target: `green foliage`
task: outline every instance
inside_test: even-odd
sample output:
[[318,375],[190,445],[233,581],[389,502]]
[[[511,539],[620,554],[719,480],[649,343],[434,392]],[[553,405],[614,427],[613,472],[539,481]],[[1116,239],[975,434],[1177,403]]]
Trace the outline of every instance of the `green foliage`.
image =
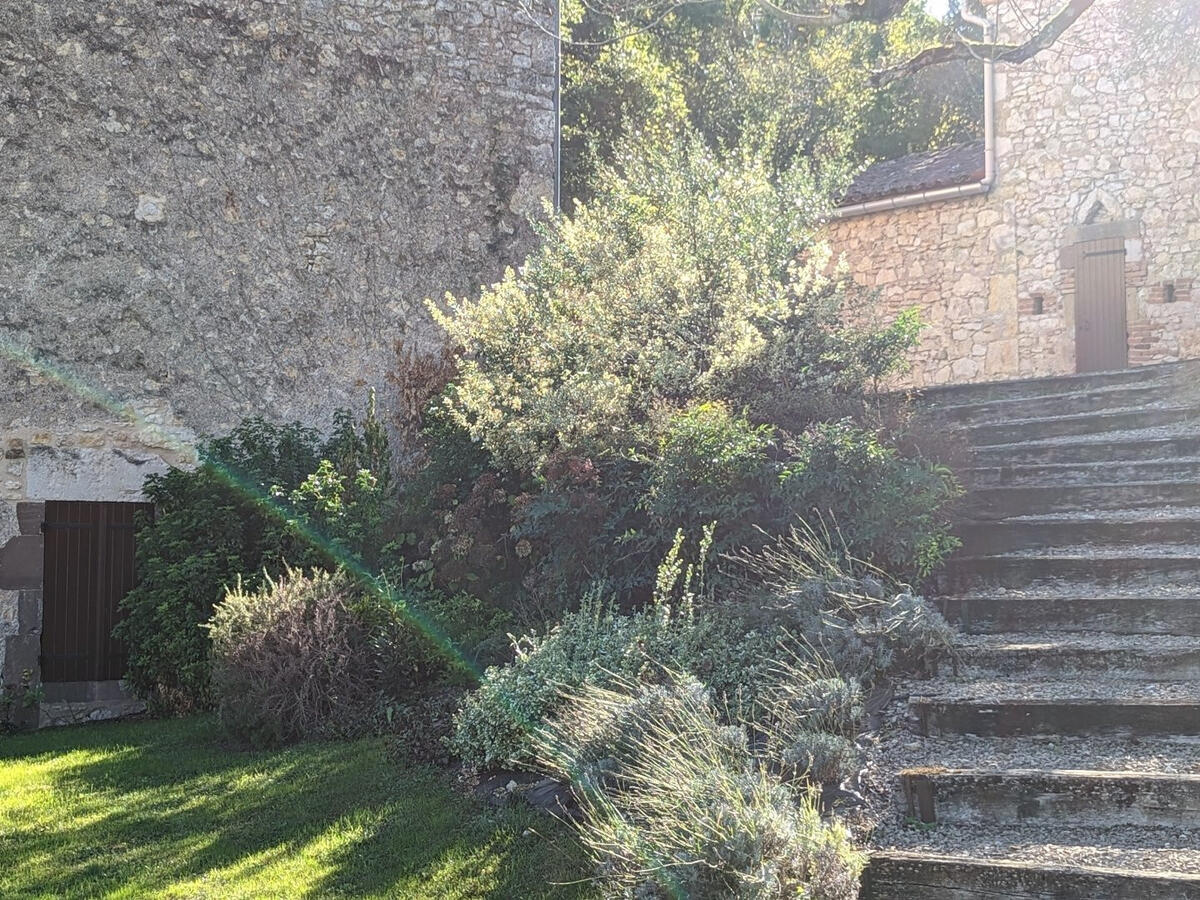
[[[597,202],[553,223],[521,272],[511,271],[477,300],[448,298],[447,309],[434,314],[464,355],[443,403],[448,415],[506,467],[540,472],[554,453],[602,461],[655,438],[645,430],[657,412],[724,398],[723,384],[732,379],[751,380],[759,359],[781,345],[794,345],[793,319],[804,316],[815,329],[809,346],[820,346],[821,335],[834,342],[846,327],[840,319],[848,286],[820,275],[828,258],[820,254],[803,266],[796,256],[813,245],[812,233],[823,207],[821,183],[802,165],[775,179],[763,160],[750,156],[721,160],[693,137],[664,150],[642,146],[628,158],[625,176],[611,178]],[[803,386],[802,368],[792,381]]]
[[851,740],[836,734],[801,729],[787,735],[787,743],[780,751],[778,760],[781,773],[788,779],[803,778],[815,784],[839,783],[853,773],[853,769],[860,761],[861,755]]
[[[953,650],[953,629],[930,603],[878,570],[847,554],[845,546],[807,526],[794,526],[755,553],[742,553],[738,560],[748,574],[748,601],[780,628],[803,639],[797,655],[818,661],[819,668],[854,677],[865,685],[875,684],[887,671],[929,675]],[[800,675],[792,674],[783,680],[799,683]]]
[[137,537],[138,585],[122,600],[122,619],[114,632],[129,648],[128,682],[160,711],[181,712],[210,705],[208,637],[202,627],[227,589],[241,581],[247,591],[254,591],[267,575],[278,576],[289,565],[330,568],[347,561],[375,569],[404,536],[392,534],[394,498],[386,436],[376,414],[372,396],[365,419],[359,424],[346,412],[336,415],[332,436],[322,444],[315,431],[297,424],[275,425],[258,418],[247,419],[229,435],[209,441],[200,448],[201,462],[194,470],[175,469],[148,478],[143,491],[156,508],[155,516],[140,525]]
[[[765,736],[774,765],[794,769],[811,742],[805,735],[819,732],[847,740],[857,735],[864,715],[861,688],[878,683],[889,671],[927,671],[951,651],[952,631],[925,601],[906,592],[889,593],[895,587],[872,574],[860,574],[865,568],[809,531],[793,529],[744,561],[753,577],[740,584],[720,583],[726,598],[716,597],[703,564],[712,550],[713,529],[708,529],[691,563],[678,536],[658,571],[653,600],[647,607],[620,614],[611,603],[593,593],[547,632],[514,639],[515,658],[509,665],[490,668],[459,710],[452,747],[470,769],[531,764],[537,731],[560,709],[565,695],[585,685],[608,689],[619,683],[661,684],[668,670],[699,678],[722,708],[750,722]],[[828,767],[854,757],[829,743],[808,765]]]
[[856,23],[833,29],[797,29],[768,16],[759,5],[734,0],[686,5],[663,14],[646,4],[633,4],[615,16],[604,15],[597,7],[568,8],[565,15],[573,41],[564,45],[563,125],[564,131],[564,198],[590,203],[602,169],[619,161],[623,144],[636,133],[658,141],[687,127],[696,130],[709,147],[760,152],[780,172],[800,156],[824,163],[894,157],[979,136],[982,116],[980,66],[963,63],[932,67],[880,90],[870,86],[871,72],[908,58],[945,38],[945,26],[928,16],[920,4],[912,4],[886,25]]
[[900,456],[895,449],[884,444],[879,434],[846,421],[818,424],[793,440],[788,446],[789,456],[780,473],[780,488],[788,508],[804,518],[832,523],[849,553],[899,577],[928,575],[959,544],[951,530],[944,508],[962,493],[957,481],[946,467]]
[[767,454],[773,438],[773,429],[768,426],[753,426],[743,417],[735,416],[721,403],[706,403],[678,412],[661,427],[657,453],[647,461],[647,485],[642,499],[653,521],[694,532],[710,522],[741,522],[757,507],[771,471]]
[[156,509],[155,517],[140,524],[136,545],[138,584],[122,601],[122,620],[114,631],[129,650],[128,682],[160,710],[182,712],[208,705],[208,637],[201,627],[226,589],[243,576],[249,589],[258,585],[265,562],[280,557],[278,524],[266,499],[272,487],[292,491],[316,466],[319,455],[316,432],[296,424],[277,426],[256,418],[245,421],[228,436],[211,441],[201,448],[202,463],[194,470],[173,469],[147,479],[143,490]]
[[[947,545],[939,511],[955,490],[943,471],[894,455],[870,460],[871,469],[802,477],[812,441],[789,437],[831,416],[866,415],[868,391],[899,367],[919,328],[911,313],[880,329],[860,324],[858,290],[829,271],[829,255],[812,237],[829,186],[802,164],[777,174],[761,155],[717,155],[695,136],[672,138],[669,149],[639,143],[622,161],[621,173],[609,171],[594,203],[548,225],[543,243],[519,272],[511,271],[477,300],[453,299],[436,316],[462,355],[429,431],[434,446],[453,434],[488,454],[448,484],[431,485],[424,495],[447,497],[429,547],[440,575],[469,561],[471,571],[545,611],[559,610],[600,579],[621,599],[645,600],[653,567],[677,531],[717,521],[716,544],[723,553],[780,532],[798,510],[865,516],[863,523],[847,519],[854,551],[910,574],[932,569]],[[860,461],[826,453],[830,466]],[[842,494],[865,477],[862,496]],[[787,455],[794,444],[803,450],[797,461]],[[864,494],[886,488],[876,503]]]
[[458,713],[452,746],[470,769],[532,763],[534,733],[552,711],[562,703],[562,690],[589,684],[604,685],[631,679],[653,682],[662,678],[665,668],[694,673],[731,701],[753,692],[765,669],[771,642],[764,634],[747,627],[726,609],[696,609],[706,594],[704,560],[711,552],[711,530],[706,533],[698,549],[699,563],[685,562],[682,533],[678,535],[659,569],[653,601],[645,608],[621,615],[611,602],[596,594],[586,595],[577,609],[541,635],[528,634],[513,639],[515,658],[509,665],[488,668],[477,690],[468,695]]
[[737,623],[716,615],[694,615],[662,603],[621,616],[610,603],[594,596],[585,598],[578,611],[568,613],[542,636],[526,635],[514,639],[515,660],[507,666],[488,668],[478,689],[467,697],[458,713],[452,747],[470,769],[533,763],[533,732],[560,703],[563,688],[589,684],[606,685],[622,678],[652,680],[661,677],[662,665],[696,672],[730,697],[752,689],[755,675],[766,662],[762,655],[769,646],[757,633],[740,631]]
[[674,676],[663,685],[648,687],[636,682],[617,682],[612,689],[589,686],[569,693],[567,703],[540,733],[539,746],[544,762],[562,778],[572,780],[581,796],[582,816],[576,824],[583,842],[596,861],[601,886],[613,897],[778,898],[802,896],[827,900],[850,900],[857,895],[858,876],[864,863],[841,824],[824,824],[810,793],[796,793],[765,769],[750,751],[745,730],[724,723],[706,691],[695,680]]
[[344,571],[303,573],[290,569],[277,581],[269,580],[253,592],[238,585],[217,605],[206,628],[212,640],[213,686],[223,723],[233,736],[256,746],[268,746],[306,738],[349,735],[400,726],[395,713],[426,685],[470,677],[471,655],[492,640],[501,623],[471,595],[445,595],[420,582],[391,587],[385,580],[356,581]]

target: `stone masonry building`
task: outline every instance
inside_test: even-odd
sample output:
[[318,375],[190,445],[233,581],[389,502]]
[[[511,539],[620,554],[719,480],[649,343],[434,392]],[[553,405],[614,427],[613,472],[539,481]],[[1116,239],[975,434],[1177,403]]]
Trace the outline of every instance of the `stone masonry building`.
[[[994,171],[988,173],[985,140],[878,164],[864,172],[847,195],[828,236],[858,282],[878,291],[877,309],[885,319],[916,306],[927,324],[905,383],[912,386],[992,380],[1108,369],[1200,356],[1200,287],[1200,159],[1200,68],[1193,53],[1165,55],[1138,42],[1118,0],[1098,0],[1054,46],[1021,65],[994,67]],[[991,0],[985,9],[1001,40],[1020,42],[1060,4],[1036,0]]]
[[[551,7],[478,0],[37,0],[0,4],[0,447],[0,672],[4,684],[41,680],[67,716],[91,713],[116,694],[104,617],[129,570],[131,506],[146,475],[191,458],[196,436],[224,431],[250,413],[319,425],[338,407],[362,407],[369,384],[381,387],[401,345],[419,348],[433,337],[423,303],[446,292],[472,292],[521,259],[533,240],[529,221],[553,195],[556,173],[557,59]],[[52,572],[51,542],[72,546],[71,579]]]

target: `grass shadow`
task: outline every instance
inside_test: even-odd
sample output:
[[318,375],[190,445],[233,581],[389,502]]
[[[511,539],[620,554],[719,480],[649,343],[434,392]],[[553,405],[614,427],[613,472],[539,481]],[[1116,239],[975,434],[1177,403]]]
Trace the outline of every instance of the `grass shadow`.
[[0,743],[0,885],[3,897],[114,897],[405,896],[442,897],[585,896],[584,887],[549,887],[548,881],[571,881],[586,874],[577,849],[555,824],[526,811],[489,811],[452,791],[443,773],[420,769],[400,770],[387,761],[382,740],[305,744],[275,752],[239,752],[222,745],[215,722],[204,719],[118,723],[16,736]]

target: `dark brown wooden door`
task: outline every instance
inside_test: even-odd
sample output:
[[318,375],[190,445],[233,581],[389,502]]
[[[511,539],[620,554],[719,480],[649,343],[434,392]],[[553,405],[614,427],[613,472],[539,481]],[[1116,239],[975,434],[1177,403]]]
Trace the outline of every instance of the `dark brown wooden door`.
[[1127,365],[1127,345],[1124,238],[1115,238],[1088,242],[1080,245],[1076,274],[1075,330],[1077,372],[1124,369]]
[[43,622],[41,644],[41,669],[43,682],[70,682],[120,679],[125,674],[126,658],[122,646],[111,635],[118,618],[118,603],[134,584],[134,549],[135,517],[138,510],[151,511],[150,504],[72,501],[47,501],[44,529]]

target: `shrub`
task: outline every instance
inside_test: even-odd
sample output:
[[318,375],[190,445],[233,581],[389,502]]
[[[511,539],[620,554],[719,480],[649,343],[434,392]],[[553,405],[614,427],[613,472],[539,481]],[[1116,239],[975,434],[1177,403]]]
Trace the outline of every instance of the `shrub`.
[[381,562],[389,545],[395,546],[387,440],[375,415],[373,396],[361,424],[344,411],[336,414],[332,436],[322,444],[315,431],[297,424],[275,425],[258,418],[247,419],[230,434],[201,445],[200,463],[193,471],[175,468],[147,479],[143,490],[157,512],[139,526],[136,549],[138,584],[122,601],[122,619],[114,633],[129,649],[128,683],[160,712],[184,712],[209,705],[209,636],[202,626],[223,594],[241,578],[244,590],[254,591],[266,575],[277,576],[289,565],[332,568],[349,559],[373,567]]
[[247,420],[228,436],[206,443],[201,449],[201,464],[193,471],[175,468],[147,479],[143,490],[156,509],[155,517],[140,523],[136,540],[137,586],[121,601],[122,619],[114,631],[129,650],[128,683],[160,711],[182,712],[209,705],[208,635],[202,628],[226,589],[243,576],[248,590],[257,586],[266,560],[280,555],[277,527],[264,500],[273,486],[290,492],[317,465],[318,447],[316,433],[297,424],[277,426],[256,418]]
[[212,679],[222,723],[233,736],[256,747],[271,746],[304,738],[353,734],[369,722],[377,699],[378,682],[371,662],[371,633],[356,610],[364,601],[346,575],[317,572],[307,576],[294,571],[252,593],[236,586],[215,609],[208,628],[212,641]]
[[749,577],[750,606],[788,633],[803,639],[789,642],[792,652],[815,659],[819,665],[869,686],[890,670],[924,674],[935,670],[939,661],[953,653],[954,632],[942,615],[925,600],[874,567],[856,559],[832,537],[800,523],[754,553],[740,553],[736,560]]
[[762,652],[768,647],[759,634],[740,630],[737,623],[714,614],[693,615],[661,603],[626,615],[618,614],[611,603],[594,594],[541,636],[525,635],[514,640],[515,659],[509,666],[488,668],[477,690],[467,696],[457,716],[452,747],[470,769],[532,763],[532,733],[560,703],[562,689],[587,684],[603,685],[622,678],[651,681],[662,678],[662,665],[694,671],[724,695],[734,696],[752,689],[755,672],[767,664]]
[[636,446],[653,447],[641,430],[659,411],[730,399],[749,408],[752,420],[757,400],[783,368],[794,409],[810,388],[831,386],[861,394],[863,374],[893,371],[915,336],[910,317],[876,332],[866,325],[850,327],[847,309],[861,300],[849,280],[825,276],[830,255],[814,239],[825,205],[822,182],[801,164],[775,174],[769,161],[753,154],[719,157],[694,136],[634,146],[618,170],[607,172],[595,202],[553,222],[520,272],[511,271],[477,300],[451,299],[435,316],[462,353],[458,375],[448,388],[443,408],[505,467],[538,472],[555,452],[600,461]]
[[860,758],[860,753],[851,740],[839,735],[820,731],[800,730],[788,736],[787,744],[779,748],[778,765],[786,778],[802,777],[816,784],[838,783],[850,775]]
[[790,678],[775,696],[776,701],[786,705],[788,718],[803,725],[807,730],[831,733],[850,738],[859,732],[863,715],[861,687],[856,683],[840,677],[807,679]]
[[803,518],[834,523],[847,552],[899,577],[928,575],[958,544],[942,511],[961,491],[949,469],[904,457],[882,443],[878,434],[845,421],[816,425],[790,443],[788,457],[781,474],[781,488],[785,507]]
[[[752,756],[743,729],[722,723],[705,689],[690,679],[673,677],[663,685],[649,688],[636,683],[618,683],[616,691],[590,686],[569,694],[565,708],[541,732],[539,744],[546,765],[577,786],[583,808],[578,831],[597,862],[600,883],[611,896],[722,898],[780,898],[801,896],[829,900],[855,898],[863,857],[852,848],[848,834],[839,824],[823,824],[811,794],[795,792],[766,771]],[[597,735],[621,735],[613,755],[600,770],[595,765]]]

